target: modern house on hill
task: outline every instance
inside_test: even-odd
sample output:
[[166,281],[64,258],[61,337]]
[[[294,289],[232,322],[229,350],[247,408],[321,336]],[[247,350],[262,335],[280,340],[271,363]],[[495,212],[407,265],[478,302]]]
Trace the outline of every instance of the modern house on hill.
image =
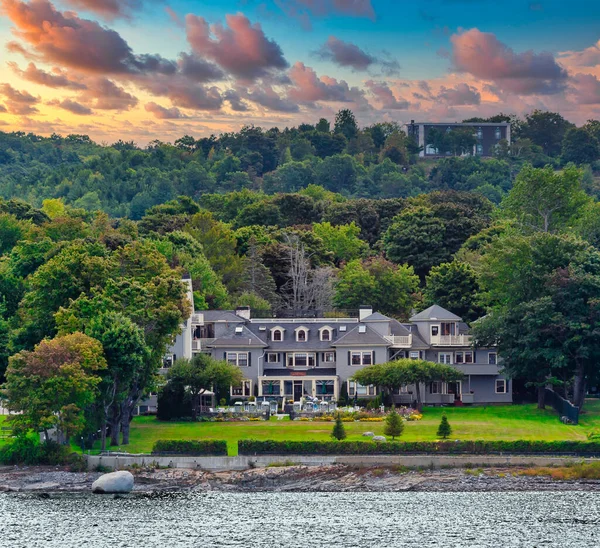
[[[341,394],[357,399],[374,398],[377,394],[377,387],[357,385],[351,378],[357,369],[400,358],[422,359],[452,365],[465,374],[463,380],[455,383],[431,382],[423,390],[422,401],[427,404],[477,403],[481,404],[510,403],[512,399],[512,382],[499,373],[498,357],[495,349],[473,349],[468,326],[456,314],[435,305],[411,317],[410,322],[404,323],[374,311],[369,306],[361,307],[358,317],[334,318],[293,318],[251,317],[250,309],[197,311],[187,321],[165,359],[165,371],[179,357],[191,358],[194,353],[202,352],[240,367],[245,375],[241,386],[231,387],[231,398],[244,399],[251,396],[298,401],[308,396],[324,400],[338,400]],[[414,387],[407,386],[394,396],[396,403],[410,405],[416,400]]]
[[434,130],[450,133],[458,129],[467,128],[472,129],[476,142],[473,148],[472,155],[487,157],[492,156],[495,148],[501,140],[506,140],[509,145],[511,141],[511,126],[509,122],[491,123],[449,123],[415,122],[413,119],[410,124],[407,124],[407,134],[413,137],[421,148],[419,155],[421,157],[435,157],[443,155],[429,142],[428,133]]

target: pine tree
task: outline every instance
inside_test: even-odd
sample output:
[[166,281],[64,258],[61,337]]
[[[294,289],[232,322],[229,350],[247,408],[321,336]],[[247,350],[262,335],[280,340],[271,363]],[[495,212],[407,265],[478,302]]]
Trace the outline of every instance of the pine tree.
[[344,440],[347,436],[344,425],[342,421],[341,415],[338,413],[336,417],[335,424],[332,432],[331,437],[339,441]]
[[437,436],[441,438],[446,439],[451,435],[452,431],[452,429],[445,414],[442,417],[440,424],[437,431]]
[[403,433],[404,427],[404,423],[402,418],[396,411],[395,407],[392,407],[392,409],[385,419],[384,434],[387,436],[391,436],[393,441],[397,437],[399,437]]

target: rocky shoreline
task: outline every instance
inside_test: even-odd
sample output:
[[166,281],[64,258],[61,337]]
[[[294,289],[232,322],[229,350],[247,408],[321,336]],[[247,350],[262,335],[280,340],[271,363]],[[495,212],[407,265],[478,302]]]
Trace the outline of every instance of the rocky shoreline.
[[[354,491],[375,492],[413,491],[428,492],[463,492],[486,491],[498,492],[525,491],[600,491],[600,480],[555,480],[548,476],[536,476],[520,475],[521,468],[453,469],[418,471],[380,467],[374,468],[354,468],[340,465],[328,466],[302,466],[286,465],[278,467],[259,468],[238,472],[224,472],[212,473],[199,470],[177,469],[132,470],[135,476],[134,495],[188,492],[350,492]],[[54,493],[91,493],[91,484],[102,474],[98,472],[74,472],[54,467],[0,467],[0,492],[49,494]]]

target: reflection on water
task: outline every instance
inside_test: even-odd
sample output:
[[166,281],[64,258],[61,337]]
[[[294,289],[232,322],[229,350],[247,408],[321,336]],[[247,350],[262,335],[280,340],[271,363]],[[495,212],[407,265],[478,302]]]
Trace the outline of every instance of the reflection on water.
[[462,548],[540,547],[583,548],[600,546],[600,494],[580,492],[471,493],[208,493],[147,496],[134,495],[119,499],[87,495],[54,495],[49,500],[26,494],[0,494],[0,547],[18,548],[91,546],[95,548],[136,547],[146,548],[283,546],[302,547],[425,547]]

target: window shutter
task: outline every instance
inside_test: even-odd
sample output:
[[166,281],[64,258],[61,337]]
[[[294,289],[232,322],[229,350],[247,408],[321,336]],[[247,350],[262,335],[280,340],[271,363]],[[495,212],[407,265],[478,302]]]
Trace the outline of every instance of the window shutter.
[[177,358],[176,354],[173,354],[173,358],[171,359],[173,359],[173,363],[175,362]]
[[351,364],[351,351],[348,351],[348,366],[352,365]]
[[472,356],[473,358],[472,363],[475,364],[476,362],[476,353],[474,349],[472,352]]
[[317,351],[315,354],[315,367],[318,367],[319,365],[319,354]]
[[375,357],[376,353],[374,350],[370,353],[372,354],[372,358],[371,363],[374,364],[375,364]]
[[252,365],[251,360],[251,352],[248,352],[248,361],[247,366],[250,367]]
[[281,353],[277,353],[277,361],[280,362],[281,360]]
[[224,352],[224,356],[223,358],[226,362],[227,360],[227,352]]

